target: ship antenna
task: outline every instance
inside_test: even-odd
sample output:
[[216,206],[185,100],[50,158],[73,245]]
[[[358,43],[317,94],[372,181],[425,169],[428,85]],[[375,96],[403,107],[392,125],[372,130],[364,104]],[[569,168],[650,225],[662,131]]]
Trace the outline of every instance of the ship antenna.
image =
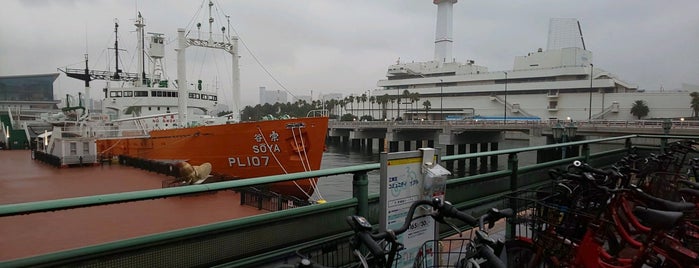
[[210,0],[209,1],[209,38],[209,42],[212,43],[213,41],[212,25],[214,21],[214,20],[211,14],[212,9],[213,5],[213,2]]
[[227,27],[228,33],[226,36],[224,32],[224,37],[225,37],[227,42],[230,42],[230,28],[231,30],[230,21],[230,17],[229,15],[225,15],[225,16],[227,20],[228,28]]
[[115,18],[114,21],[115,44],[115,62],[116,70],[114,76],[112,77],[116,80],[120,79],[119,73],[121,72],[119,68],[119,61],[118,50],[119,52],[118,45],[118,27],[119,27],[118,23],[118,19]]
[[142,60],[142,75],[141,80],[142,80],[141,84],[145,84],[146,79],[146,75],[145,71],[146,67],[145,54],[145,35],[143,25],[144,27],[142,16],[139,10],[138,15],[138,17],[141,25],[142,25],[139,30],[140,30],[141,44],[141,50],[140,52]]

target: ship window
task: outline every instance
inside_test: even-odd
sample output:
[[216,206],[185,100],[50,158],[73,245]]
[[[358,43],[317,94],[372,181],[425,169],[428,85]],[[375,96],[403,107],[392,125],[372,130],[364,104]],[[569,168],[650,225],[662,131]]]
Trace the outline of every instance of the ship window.
[[200,98],[200,94],[198,93],[191,93],[191,98],[194,99],[198,99]]
[[137,97],[147,97],[148,95],[148,91],[135,91],[134,94]]
[[124,97],[131,97],[133,96],[133,92],[131,91],[124,91],[123,94]]
[[164,92],[166,93],[166,97],[172,97],[172,92]]
[[89,143],[87,142],[83,142],[83,155],[89,155]]
[[69,144],[70,148],[70,155],[77,155],[77,144],[76,142],[72,142]]
[[557,108],[557,101],[550,101],[549,104],[549,108]]
[[178,97],[178,92],[173,92],[173,97]]
[[157,107],[157,110],[160,111],[160,107]]
[[120,97],[122,96],[122,92],[120,91],[111,91],[110,93],[110,97]]
[[148,110],[151,111],[152,109],[152,107],[148,107]]
[[202,100],[208,100],[208,95],[202,94],[201,97]]
[[210,95],[210,100],[217,101],[217,96],[212,95],[211,97]]

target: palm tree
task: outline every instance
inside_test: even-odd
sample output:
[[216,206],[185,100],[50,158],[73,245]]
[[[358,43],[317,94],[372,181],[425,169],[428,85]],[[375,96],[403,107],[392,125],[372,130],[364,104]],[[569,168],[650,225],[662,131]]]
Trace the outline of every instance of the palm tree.
[[346,110],[345,108],[346,106],[346,99],[342,99],[341,101],[340,99],[338,103],[340,107],[340,110],[338,114],[339,115],[343,114]]
[[375,102],[376,104],[376,98],[375,96],[371,96],[370,98],[369,96],[370,108],[370,114],[374,119],[373,114],[373,106]]
[[401,98],[404,98],[405,100],[405,111],[407,114],[408,110],[408,104],[410,103],[411,99],[411,94],[408,90],[404,90]]
[[693,110],[693,117],[695,117],[699,116],[699,92],[691,92],[690,95],[692,99],[691,100],[690,106]]
[[350,106],[350,114],[354,115],[353,104],[353,103],[355,99],[356,98],[352,95],[351,95],[347,97],[347,101]]
[[367,102],[368,98],[367,94],[362,94],[359,98],[362,103],[363,116],[364,115],[366,115],[365,104]]
[[417,110],[418,104],[419,99],[420,101],[420,94],[416,92],[414,93],[412,93],[410,99],[411,99],[411,103],[414,103],[414,109]]
[[431,106],[431,102],[429,100],[425,100],[422,104],[424,106],[425,114],[425,118],[428,118],[428,111],[430,110]]
[[636,100],[632,105],[630,112],[632,115],[636,116],[639,120],[643,117],[647,116],[649,112],[649,108],[645,102],[646,101],[640,100]]

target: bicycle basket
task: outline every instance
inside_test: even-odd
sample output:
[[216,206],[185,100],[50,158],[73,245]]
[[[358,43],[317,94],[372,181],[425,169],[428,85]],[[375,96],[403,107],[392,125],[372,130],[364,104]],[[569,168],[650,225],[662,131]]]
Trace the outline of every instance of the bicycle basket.
[[681,197],[677,192],[678,188],[678,180],[685,178],[681,175],[676,173],[662,172],[654,172],[649,175],[649,178],[644,185],[639,186],[649,194],[659,198],[675,201],[680,201]]
[[333,240],[321,244],[311,245],[297,250],[296,254],[298,258],[304,258],[310,260],[313,264],[317,264],[326,267],[356,267],[359,263],[358,259],[352,252],[353,249],[348,240]]
[[[581,205],[582,201],[568,200],[562,197],[560,193],[553,192],[548,194],[540,191],[518,191],[507,196],[510,204],[514,204],[517,209],[516,218],[510,222],[515,224],[516,236],[530,238],[534,242],[536,247],[543,249],[546,255],[554,256],[561,260],[571,259],[575,253],[576,246],[582,238],[589,222],[597,218],[594,214],[584,211],[585,206]],[[594,208],[599,207],[595,204]]]
[[470,244],[471,240],[466,238],[453,239],[433,240],[425,241],[415,257],[413,267],[420,268],[445,267],[456,267],[460,260],[464,259],[473,255],[470,249]]

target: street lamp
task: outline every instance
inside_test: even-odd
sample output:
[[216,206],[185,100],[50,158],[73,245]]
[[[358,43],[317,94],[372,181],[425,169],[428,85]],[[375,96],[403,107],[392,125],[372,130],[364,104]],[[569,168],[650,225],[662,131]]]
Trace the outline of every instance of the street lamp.
[[445,119],[443,113],[443,81],[444,80],[440,79],[440,114],[441,120],[443,120]]
[[[556,142],[565,143],[570,139],[571,141],[577,134],[577,126],[571,121],[570,123],[564,126],[560,123],[558,123],[553,127],[551,129],[553,137]],[[566,147],[561,147],[562,154],[562,158],[565,159],[566,157]]]
[[507,88],[508,76],[507,78],[508,73],[506,72],[504,72],[505,78],[504,99],[504,117],[503,121],[505,125],[506,124],[507,118]]
[[588,121],[592,120],[591,119],[591,111],[592,99],[593,75],[593,67],[594,67],[592,63],[590,63],[590,83],[589,102],[589,107],[588,111],[589,115],[588,116]]

